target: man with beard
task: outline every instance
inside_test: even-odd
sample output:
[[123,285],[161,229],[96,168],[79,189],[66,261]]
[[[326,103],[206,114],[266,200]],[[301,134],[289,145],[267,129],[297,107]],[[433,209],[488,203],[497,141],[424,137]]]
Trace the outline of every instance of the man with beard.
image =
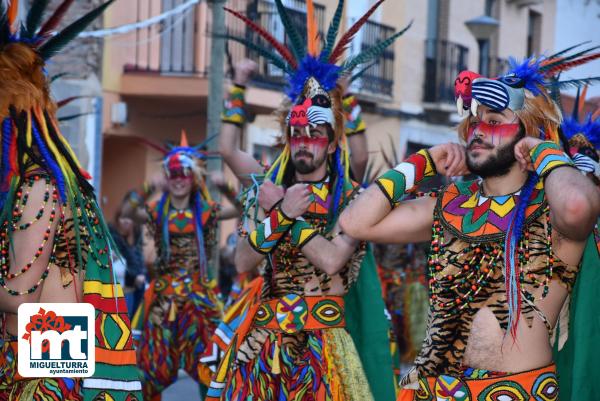
[[[560,60],[528,60],[521,64],[513,63],[511,73],[496,79],[488,79],[471,72],[462,72],[457,79],[459,112],[472,111],[457,129],[466,146],[446,144],[419,151],[382,176],[345,210],[340,219],[343,232],[357,239],[381,242],[406,242],[432,240],[428,262],[430,295],[427,336],[413,368],[403,379],[399,400],[455,400],[498,399],[501,395],[511,399],[558,399],[558,384],[550,343],[559,312],[574,284],[585,243],[600,211],[600,195],[597,188],[573,167],[572,162],[556,143],[561,116],[546,90],[548,67],[560,65]],[[403,202],[403,196],[414,192],[423,181],[437,174],[451,176],[464,175],[468,170],[482,178],[474,181],[453,183],[441,189],[435,196]]]
[[[235,332],[230,346],[212,380],[209,399],[234,400],[292,399],[297,401],[368,400],[388,400],[394,397],[391,362],[388,344],[388,328],[372,255],[364,242],[355,241],[339,231],[338,216],[359,191],[361,186],[351,180],[342,102],[342,89],[339,81],[356,67],[378,57],[403,31],[398,33],[364,53],[343,62],[342,57],[353,36],[368,18],[362,18],[337,42],[337,34],[345,2],[340,1],[328,32],[326,45],[321,46],[312,1],[307,1],[307,44],[301,40],[281,0],[274,1],[288,36],[299,39],[284,45],[246,17],[232,10],[228,11],[245,22],[274,48],[262,49],[261,54],[287,72],[288,86],[286,93],[288,101],[280,114],[283,148],[281,154],[266,173],[258,163],[235,146],[244,121],[244,99],[245,85],[253,68],[250,63],[238,67],[230,94],[226,102],[220,139],[220,151],[225,161],[238,177],[247,184],[262,178],[263,182],[258,191],[258,206],[267,212],[265,220],[258,220],[238,244],[236,263],[238,271],[248,271],[266,260],[266,266],[262,275],[264,282],[258,303],[251,306],[244,320]],[[247,37],[230,37],[247,45]],[[366,15],[371,14],[382,2],[378,2]]]

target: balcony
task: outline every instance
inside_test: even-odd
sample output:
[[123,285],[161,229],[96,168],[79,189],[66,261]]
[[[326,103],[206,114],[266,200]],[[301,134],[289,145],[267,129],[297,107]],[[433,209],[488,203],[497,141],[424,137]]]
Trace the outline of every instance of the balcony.
[[425,103],[454,103],[454,83],[456,78],[459,73],[467,68],[468,52],[468,48],[462,45],[442,40],[426,40],[425,80],[424,99]]
[[[394,64],[395,54],[393,46],[389,46],[382,54],[361,76],[357,81],[355,85],[360,93],[367,95],[392,98],[394,79]],[[363,26],[360,35],[360,51],[365,51],[376,44],[389,38],[395,33],[395,29],[389,26],[369,21]]]

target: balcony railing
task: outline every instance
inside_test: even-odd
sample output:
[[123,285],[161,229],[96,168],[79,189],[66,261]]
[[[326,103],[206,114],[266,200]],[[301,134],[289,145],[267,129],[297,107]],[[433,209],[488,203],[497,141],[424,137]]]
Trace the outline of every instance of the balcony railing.
[[[228,62],[230,69],[240,58],[250,58],[258,63],[258,73],[254,78],[254,82],[262,86],[279,89],[285,84],[284,75],[280,69],[271,65],[263,56],[237,43],[229,41],[226,48]],[[285,33],[276,9],[274,2],[266,0],[244,1],[237,0],[232,7],[244,11],[248,17],[266,29],[278,40],[289,46],[289,40]],[[290,18],[302,37],[306,38],[306,6],[304,0],[292,0],[285,3]],[[270,45],[254,32],[248,29],[245,24],[232,16],[227,16],[226,25],[230,34],[243,37],[269,49]],[[320,35],[323,35],[325,12],[325,6],[315,3],[315,13]]]
[[[361,76],[357,84],[361,91],[376,95],[392,96],[394,79],[394,63],[395,53],[391,45],[382,54]],[[361,51],[365,51],[378,43],[391,37],[395,32],[394,28],[389,26],[369,21],[367,21],[361,32]]]
[[454,99],[454,84],[456,77],[459,73],[467,68],[468,52],[468,48],[462,45],[442,40],[426,40],[425,81],[424,101],[432,103],[453,103]]

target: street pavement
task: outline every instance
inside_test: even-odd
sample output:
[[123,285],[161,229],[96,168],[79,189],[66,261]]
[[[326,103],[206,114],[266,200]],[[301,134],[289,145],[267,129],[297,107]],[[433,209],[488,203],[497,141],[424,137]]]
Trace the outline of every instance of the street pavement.
[[198,384],[183,371],[179,370],[178,381],[172,385],[163,392],[162,401],[201,401]]

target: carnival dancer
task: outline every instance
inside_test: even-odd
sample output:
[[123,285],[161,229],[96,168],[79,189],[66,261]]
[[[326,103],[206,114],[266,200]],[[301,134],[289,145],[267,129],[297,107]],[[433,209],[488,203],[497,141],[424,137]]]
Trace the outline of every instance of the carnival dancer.
[[[446,144],[419,151],[382,176],[345,210],[340,221],[344,232],[356,238],[381,242],[403,242],[431,240],[429,267],[430,304],[427,335],[413,370],[403,379],[399,400],[441,399],[448,400],[498,399],[501,395],[511,399],[558,399],[558,386],[550,341],[559,312],[575,281],[586,240],[600,212],[600,193],[593,183],[575,169],[571,160],[557,144],[561,114],[547,93],[548,78],[578,62],[580,56],[563,53],[559,56],[526,60],[522,63],[512,61],[510,73],[496,79],[489,79],[468,71],[460,74],[456,81],[459,112],[471,111],[457,129],[466,146]],[[468,171],[480,175],[480,180],[453,183],[441,189],[436,196],[403,202],[404,195],[414,192],[423,181],[438,174],[450,176],[464,175]]]
[[[255,160],[234,145],[244,122],[244,82],[236,82],[226,103],[220,140],[220,151],[225,161],[239,178],[248,182],[251,175],[265,175],[258,197],[260,207],[268,211],[267,218],[256,226],[239,245],[236,265],[239,270],[250,270],[266,259],[260,302],[252,307],[247,317],[237,330],[211,384],[208,399],[236,400],[259,399],[331,400],[390,400],[394,395],[384,307],[371,253],[366,251],[366,244],[352,240],[338,230],[337,216],[360,189],[349,177],[350,166],[344,134],[344,118],[342,108],[342,92],[337,83],[340,77],[374,57],[401,35],[403,31],[343,64],[337,64],[354,34],[382,2],[381,0],[336,43],[336,39],[343,11],[343,1],[339,2],[324,47],[320,50],[312,0],[307,1],[307,38],[305,43],[280,0],[276,0],[275,4],[290,41],[289,49],[248,18],[232,10],[228,10],[273,46],[277,53],[262,48],[261,53],[288,74],[289,86],[286,94],[291,104],[280,114],[285,148],[266,174]],[[229,37],[253,48],[260,46],[239,37]]]
[[[590,384],[595,378],[595,370],[596,362],[600,356],[600,347],[596,338],[600,332],[600,322],[589,317],[597,314],[597,289],[600,282],[600,219],[589,238],[583,255],[580,271],[570,298],[570,302],[565,304],[560,316],[556,335],[555,354],[556,363],[559,374],[560,401],[591,401],[597,399],[597,390]],[[564,147],[570,155],[576,167],[596,184],[600,186],[600,110],[583,117],[586,88],[581,93],[577,92],[576,101],[571,116],[563,121],[561,128]]]
[[[239,272],[233,284],[231,292],[224,307],[224,318],[211,338],[209,345],[200,359],[199,369],[202,380],[208,384],[212,376],[215,372],[231,342],[231,337],[246,317],[251,306],[259,302],[262,290],[263,280],[259,273],[259,268],[251,271]],[[368,154],[366,136],[366,125],[362,116],[362,110],[355,95],[351,93],[346,93],[343,98],[343,106],[345,129],[345,135],[348,141],[350,168],[351,177],[364,177],[368,161]],[[243,59],[234,66],[234,82],[244,82],[244,86],[249,77],[249,72],[255,71],[257,65],[253,60]],[[340,79],[340,86],[343,90],[347,90],[353,77],[348,76]],[[231,184],[222,181],[222,188],[232,188]],[[225,115],[224,123],[231,123]],[[239,197],[244,197],[242,192]],[[240,227],[244,226],[243,221]],[[227,192],[232,193],[231,189]]]
[[[147,225],[149,232],[154,238],[156,257],[152,274],[153,278],[133,319],[133,326],[139,336],[138,355],[138,365],[143,373],[143,393],[146,400],[161,400],[161,392],[177,380],[178,369],[183,369],[198,382],[197,362],[221,317],[220,306],[217,296],[215,278],[209,276],[208,262],[216,240],[216,227],[218,220],[237,216],[238,212],[234,207],[222,208],[212,200],[205,183],[204,160],[211,155],[199,149],[204,145],[189,146],[186,134],[182,132],[180,145],[169,150],[164,148],[163,168],[166,184],[146,185],[139,197],[133,198],[124,213]],[[156,190],[163,190],[158,201],[146,203]]]
[[[64,1],[43,25],[42,20],[48,1],[31,2],[26,18],[18,18],[19,1],[0,2],[0,117],[2,121],[0,171],[0,246],[1,250],[0,289],[0,400],[107,400],[126,401],[141,400],[141,391],[126,304],[121,287],[113,281],[109,232],[95,198],[89,175],[83,170],[65,138],[61,135],[56,115],[56,104],[50,97],[49,80],[44,71],[47,60],[61,51],[63,47],[106,9],[112,1],[107,2],[82,17],[59,33],[55,31],[72,2]],[[22,303],[91,303],[95,308],[96,317],[95,346],[95,374],[88,378],[51,377],[47,378],[23,378],[17,371],[17,309]],[[30,323],[41,331],[53,329],[60,321],[42,310],[37,320]],[[22,26],[16,22],[27,20]]]

